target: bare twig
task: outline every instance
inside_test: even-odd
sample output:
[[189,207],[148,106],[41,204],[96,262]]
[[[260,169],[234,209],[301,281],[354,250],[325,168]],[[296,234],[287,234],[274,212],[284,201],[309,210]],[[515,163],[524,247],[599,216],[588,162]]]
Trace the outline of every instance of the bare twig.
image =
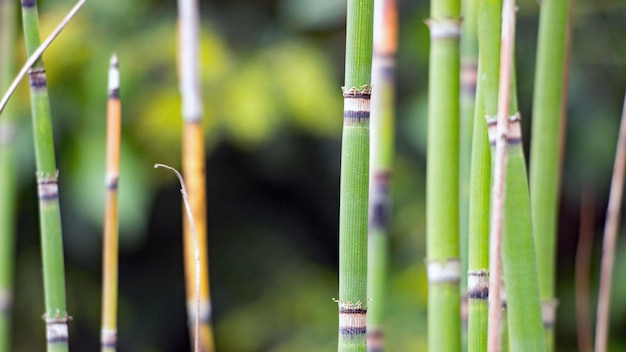
[[190,205],[188,196],[182,175],[174,168],[163,164],[155,164],[154,167],[157,168],[162,167],[170,170],[175,173],[181,186],[181,191],[186,211],[192,231],[194,244],[194,251],[196,266],[195,270],[196,298],[195,332],[194,347],[194,351],[199,352],[199,328],[200,324],[199,320],[200,314],[200,257],[197,232]]
[[1,114],[12,94],[13,94],[19,83],[29,70],[39,59],[44,52],[66,26],[73,17],[86,2],[88,0],[79,0],[55,29],[28,59],[12,83],[0,102],[0,114]]
[[623,193],[624,175],[626,164],[626,97],[625,97],[617,145],[608,206],[607,211],[604,234],[601,269],[597,316],[595,352],[606,352],[608,340],[610,297],[612,275],[615,258],[615,248],[617,240],[620,218],[620,213]]
[[488,352],[496,352],[500,350],[501,328],[501,263],[503,219],[505,199],[506,166],[508,141],[508,127],[512,63],[515,27],[515,0],[506,0],[503,2],[500,63],[496,147],[494,182],[492,196],[493,207],[491,219],[490,250],[489,304],[488,337]]

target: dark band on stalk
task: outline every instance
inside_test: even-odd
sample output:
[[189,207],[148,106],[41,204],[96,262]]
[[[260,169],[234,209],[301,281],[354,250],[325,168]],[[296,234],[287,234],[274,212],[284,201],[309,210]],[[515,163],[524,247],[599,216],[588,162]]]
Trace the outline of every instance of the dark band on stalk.
[[382,73],[383,79],[388,80],[392,80],[395,75],[395,54],[391,53],[380,51],[374,53],[375,60],[374,62],[379,66],[375,69]]
[[355,88],[351,88],[350,90],[343,92],[344,100],[344,125],[348,126],[351,125],[369,125],[370,111],[371,89],[367,88],[359,90]]
[[119,177],[116,175],[109,175],[106,182],[107,190],[111,191],[115,191],[118,189],[118,185]]
[[13,299],[11,291],[4,289],[0,289],[0,314],[4,314],[10,312],[12,308],[13,304]]
[[47,89],[47,81],[45,69],[41,67],[36,68],[29,69],[29,78],[30,86],[33,91],[41,91]]
[[434,284],[443,283],[447,283],[458,284],[460,281],[460,260],[456,258],[445,260],[426,260],[427,270],[428,282]]
[[554,299],[549,299],[547,300],[543,300],[541,304],[542,318],[543,326],[546,328],[554,328],[556,321],[556,312],[558,305],[558,300]]
[[458,40],[460,39],[461,31],[461,18],[450,18],[432,19],[433,18],[426,20],[426,24],[430,27],[430,34],[431,42],[437,40],[448,40],[446,39]]
[[461,91],[462,95],[470,97],[475,97],[476,93],[477,76],[478,64],[476,60],[461,60],[461,70],[460,74],[461,84]]
[[[391,211],[391,203],[389,186],[391,173],[387,171],[378,172],[373,175],[374,179],[373,191],[371,195],[372,203],[370,226],[371,229],[380,230],[387,230],[389,227]],[[388,234],[388,230],[383,233]]]
[[[521,120],[519,112],[514,115],[509,116],[508,129],[506,135],[508,145],[518,145],[522,143],[521,126],[520,120]],[[495,147],[498,136],[497,122],[497,118],[488,116],[487,121],[489,140],[491,147]]]
[[367,330],[366,327],[366,317],[367,309],[360,308],[360,305],[355,305],[353,306],[340,306],[339,311],[339,330],[340,334],[345,336],[356,337],[360,335],[365,335]]
[[101,331],[101,348],[104,349],[116,349],[117,345],[117,332],[116,330],[108,329],[103,328]]
[[[199,316],[199,324],[210,324],[212,321],[212,308],[210,299],[200,299]],[[196,301],[194,297],[193,299],[187,300],[187,306],[188,324],[195,324],[196,312]]]
[[46,324],[46,339],[48,344],[54,344],[67,343],[69,338],[68,329],[68,323],[69,319],[66,314],[66,316],[56,316],[53,318],[45,318]]
[[477,270],[468,272],[467,289],[467,297],[470,299],[487,300],[489,296],[489,275],[487,270]]
[[117,55],[113,54],[110,61],[109,74],[109,80],[108,95],[110,99],[120,99],[119,90],[120,83],[119,74],[119,63]]
[[37,179],[38,191],[38,197],[41,202],[50,202],[58,200],[58,171],[54,176],[46,175],[48,176],[38,175]]
[[21,0],[21,7],[25,9],[28,8],[34,8],[38,5],[37,4],[36,0]]
[[383,341],[384,335],[382,329],[370,329],[367,333],[367,352],[383,352]]

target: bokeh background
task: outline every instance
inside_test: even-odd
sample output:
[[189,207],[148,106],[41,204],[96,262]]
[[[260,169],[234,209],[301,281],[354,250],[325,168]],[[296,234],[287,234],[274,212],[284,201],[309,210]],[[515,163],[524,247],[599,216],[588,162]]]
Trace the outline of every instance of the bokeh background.
[[[338,274],[338,218],[345,24],[345,0],[202,0],[201,4],[203,87],[207,149],[207,176],[210,271],[218,351],[331,351],[336,349]],[[104,211],[105,120],[107,64],[112,51],[120,57],[123,112],[120,223],[121,229],[119,343],[120,351],[183,351],[189,349],[185,317],[181,234],[181,201],[177,182],[170,172],[152,169],[155,162],[180,167],[181,118],[176,69],[176,2],[157,0],[91,0],[44,55],[47,66],[60,180],[67,278],[71,349],[75,351],[97,351],[99,338],[102,219]],[[557,327],[559,351],[576,350],[573,276],[581,191],[584,187],[595,194],[596,237],[593,243],[592,296],[594,306],[602,230],[623,95],[626,84],[626,3],[620,0],[573,1],[573,32],[567,127],[558,242],[558,294],[560,301]],[[428,2],[401,0],[397,84],[397,156],[395,160],[387,337],[389,351],[422,351],[426,350],[425,202],[425,163],[428,48]],[[24,83],[12,101],[19,117],[19,205],[14,342],[15,352],[44,350],[43,300],[35,173],[27,87]],[[518,4],[517,71],[525,138],[528,144],[539,5],[533,0],[519,0]],[[619,242],[612,313],[612,351],[626,351],[626,241]],[[74,2],[67,0],[39,0],[43,36],[50,32]],[[24,62],[23,46],[14,53]]]

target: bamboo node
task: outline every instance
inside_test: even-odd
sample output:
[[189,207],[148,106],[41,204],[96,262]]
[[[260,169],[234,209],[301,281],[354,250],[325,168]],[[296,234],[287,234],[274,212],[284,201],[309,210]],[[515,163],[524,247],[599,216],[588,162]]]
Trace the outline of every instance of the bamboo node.
[[8,290],[4,289],[0,289],[0,313],[7,312],[9,311],[12,306],[13,300],[12,293]]
[[469,299],[487,299],[489,295],[489,274],[488,270],[483,269],[481,270],[473,270],[468,272],[467,289],[467,295]]
[[443,261],[438,259],[430,260],[426,259],[428,282],[431,283],[459,283],[460,279],[460,273],[461,269],[460,260],[457,258],[453,258]]
[[461,34],[461,18],[448,18],[436,19],[430,18],[425,21],[426,25],[430,28],[430,35],[431,41],[442,39],[459,39]]
[[103,328],[101,330],[101,347],[106,348],[114,348],[117,344],[117,330],[115,329]]
[[556,320],[556,313],[559,303],[558,299],[546,299],[541,302],[541,308],[543,324],[545,328],[551,328],[555,326]]
[[56,311],[53,317],[46,314],[44,314],[42,318],[46,321],[46,339],[48,343],[66,343],[69,337],[68,328],[68,322],[73,319],[65,312],[61,313],[60,309]]
[[41,201],[50,201],[58,199],[58,178],[59,174],[58,169],[53,176],[42,172],[37,172],[37,176],[38,196]]
[[508,121],[508,127],[506,131],[499,131],[497,121],[497,117],[493,116],[485,116],[488,128],[489,143],[493,147],[495,145],[497,138],[506,138],[508,144],[519,144],[522,142],[521,125],[521,114],[518,112],[509,116]]
[[344,98],[357,98],[370,99],[371,97],[373,87],[371,85],[365,84],[361,86],[357,88],[358,87],[350,87],[352,88],[346,90],[346,88],[342,86],[342,91]]

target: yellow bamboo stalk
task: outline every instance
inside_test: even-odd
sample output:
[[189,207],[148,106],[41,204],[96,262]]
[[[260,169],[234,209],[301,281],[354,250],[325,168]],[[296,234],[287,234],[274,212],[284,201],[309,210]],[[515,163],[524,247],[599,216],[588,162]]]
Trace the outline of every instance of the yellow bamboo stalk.
[[119,94],[119,69],[117,56],[114,54],[111,59],[109,73],[109,96],[107,110],[107,144],[106,167],[106,201],[103,242],[103,278],[101,348],[101,352],[116,352],[117,338],[117,317],[118,281],[118,187],[120,156],[121,124],[121,106]]
[[188,315],[190,323],[195,322],[197,313],[200,324],[199,335],[201,351],[206,352],[215,351],[212,327],[210,291],[209,286],[209,281],[207,239],[206,202],[205,169],[205,155],[203,131],[200,122],[185,122],[183,141],[183,172],[188,191],[189,201],[196,227],[198,238],[198,248],[200,260],[200,305],[198,313],[196,308],[195,287],[196,268],[194,242],[190,224],[188,219],[184,217],[184,240],[187,306]]

